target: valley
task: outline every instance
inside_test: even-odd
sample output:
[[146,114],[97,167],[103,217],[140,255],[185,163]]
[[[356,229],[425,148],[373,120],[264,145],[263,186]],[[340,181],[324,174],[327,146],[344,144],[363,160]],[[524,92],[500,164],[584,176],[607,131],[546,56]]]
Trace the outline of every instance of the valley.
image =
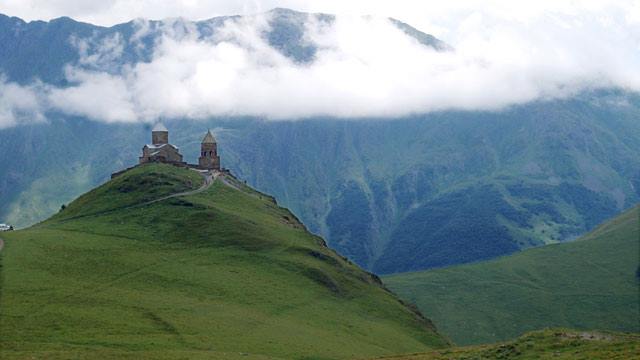
[[404,298],[414,303],[432,318],[439,329],[457,344],[477,344],[508,340],[529,331],[553,327],[562,327],[586,330],[607,330],[639,333],[640,329],[639,276],[640,262],[638,256],[640,252],[640,208],[637,206],[598,227],[592,232],[571,243],[549,245],[488,261],[428,271],[399,274],[384,277],[385,284]]

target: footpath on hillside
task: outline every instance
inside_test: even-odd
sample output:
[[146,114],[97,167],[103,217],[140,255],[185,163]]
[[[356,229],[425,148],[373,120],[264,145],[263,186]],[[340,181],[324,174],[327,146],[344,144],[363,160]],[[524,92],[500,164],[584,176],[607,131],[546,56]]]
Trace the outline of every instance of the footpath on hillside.
[[152,204],[172,198],[192,195],[200,193],[209,189],[216,179],[221,173],[215,172],[208,172],[206,173],[199,173],[204,177],[204,182],[201,187],[197,189],[179,193],[169,195],[156,199],[144,202],[118,208],[87,214],[70,217],[60,221],[64,222],[90,216],[102,215],[125,209],[128,209],[146,206]]
[[129,206],[130,207],[146,206],[147,205],[162,201],[172,198],[186,196],[194,195],[202,192],[206,190],[211,187],[211,186],[220,175],[217,171],[212,173],[200,173],[204,178],[204,182],[202,186],[198,189],[174,194],[163,197],[146,202]]
[[[178,197],[189,196],[204,192],[212,186],[218,178],[226,185],[234,189],[239,190],[239,187],[227,179],[223,173],[216,171],[212,172],[200,173],[204,179],[204,183],[198,189],[172,194],[156,199],[115,209],[111,209],[101,212],[75,216],[61,220],[64,222],[88,216],[102,215],[116,211],[133,208],[142,207],[169,199]],[[1,238],[0,241],[0,252],[2,249],[4,244]]]

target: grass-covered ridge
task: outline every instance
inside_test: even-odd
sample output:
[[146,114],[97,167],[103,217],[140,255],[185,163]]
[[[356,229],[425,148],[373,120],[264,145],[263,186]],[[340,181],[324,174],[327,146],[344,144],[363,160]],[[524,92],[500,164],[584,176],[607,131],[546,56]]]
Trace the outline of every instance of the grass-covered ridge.
[[135,205],[141,204],[174,194],[195,190],[203,185],[203,177],[195,171],[186,171],[182,168],[153,165],[134,168],[127,172],[125,176],[118,177],[107,184],[99,187],[81,196],[59,213],[53,216],[53,220],[72,219],[78,217],[97,215]]
[[559,327],[640,332],[639,286],[640,220],[640,208],[635,207],[574,242],[547,246],[484,262],[428,271],[392,275],[384,278],[386,284],[403,297],[413,302],[434,321],[438,329],[458,344],[476,344],[510,339],[529,331],[550,327]]
[[325,246],[322,239],[309,233],[288,210],[278,207],[272,198],[253,191],[236,182],[234,188],[217,179],[211,187],[200,193],[149,202],[171,194],[191,191],[202,186],[201,176],[190,170],[161,165],[150,165],[137,168],[81,197],[52,218],[31,228],[4,235],[5,247],[0,254],[1,267],[0,304],[0,356],[4,359],[32,357],[63,358],[215,358],[234,359],[297,358],[334,359],[377,356],[420,351],[448,346],[447,341],[436,333],[431,323],[409,308],[381,286],[376,277],[361,270]]
[[607,332],[589,332],[560,329],[549,329],[526,334],[512,341],[488,345],[462,347],[433,351],[425,353],[383,357],[388,360],[458,360],[481,359],[508,359],[529,360],[552,359],[556,360],[595,359],[633,359],[640,353],[640,335]]

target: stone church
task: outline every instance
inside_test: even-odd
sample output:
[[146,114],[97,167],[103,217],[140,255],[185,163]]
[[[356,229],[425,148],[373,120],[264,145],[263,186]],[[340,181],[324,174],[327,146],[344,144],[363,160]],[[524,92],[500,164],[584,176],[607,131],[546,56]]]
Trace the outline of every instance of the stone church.
[[151,143],[144,146],[142,150],[143,151],[142,155],[139,159],[141,164],[153,162],[157,162],[179,164],[186,164],[183,161],[183,156],[179,153],[179,148],[169,143],[168,132],[167,128],[159,123],[152,129],[152,139]]
[[188,164],[183,161],[183,157],[179,150],[179,148],[169,143],[169,136],[167,128],[163,125],[159,123],[152,129],[152,139],[151,143],[144,146],[142,150],[142,155],[139,159],[140,164],[157,162],[173,164],[179,166],[189,167],[204,170],[220,170],[220,158],[217,152],[217,141],[209,130],[201,142],[201,150],[197,165]]

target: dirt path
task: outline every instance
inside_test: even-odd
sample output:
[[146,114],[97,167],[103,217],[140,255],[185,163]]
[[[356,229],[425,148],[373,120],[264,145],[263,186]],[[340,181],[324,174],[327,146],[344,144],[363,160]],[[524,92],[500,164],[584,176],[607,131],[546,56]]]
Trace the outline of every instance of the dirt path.
[[0,238],[0,252],[1,252],[4,246],[4,242],[3,239]]
[[219,176],[220,181],[225,185],[231,188],[242,192],[248,195],[253,197],[262,199],[264,197],[272,197],[268,195],[260,193],[260,192],[254,189],[250,189],[253,191],[247,191],[247,189],[242,189],[243,186],[246,187],[246,184],[242,184],[239,180],[231,176],[231,179],[222,173]]
[[236,190],[241,190],[236,185],[232,183],[224,176],[220,176],[222,183]]
[[166,200],[172,198],[197,194],[207,190],[213,184],[220,174],[218,173],[201,173],[204,179],[204,183],[201,187],[197,189],[165,196],[160,198],[141,203],[134,204],[127,206],[122,207],[103,211],[95,213],[85,214],[72,217],[61,220],[60,222],[65,222],[73,220],[80,218],[91,216],[102,215],[122,210],[146,206],[155,203]]
[[216,172],[212,174],[211,173],[203,174],[202,175],[204,178],[204,182],[202,186],[196,190],[192,190],[185,192],[173,194],[146,202],[129,206],[132,207],[145,206],[151,204],[162,201],[172,198],[186,196],[194,195],[202,192],[208,189],[215,181],[219,177],[219,173]]

